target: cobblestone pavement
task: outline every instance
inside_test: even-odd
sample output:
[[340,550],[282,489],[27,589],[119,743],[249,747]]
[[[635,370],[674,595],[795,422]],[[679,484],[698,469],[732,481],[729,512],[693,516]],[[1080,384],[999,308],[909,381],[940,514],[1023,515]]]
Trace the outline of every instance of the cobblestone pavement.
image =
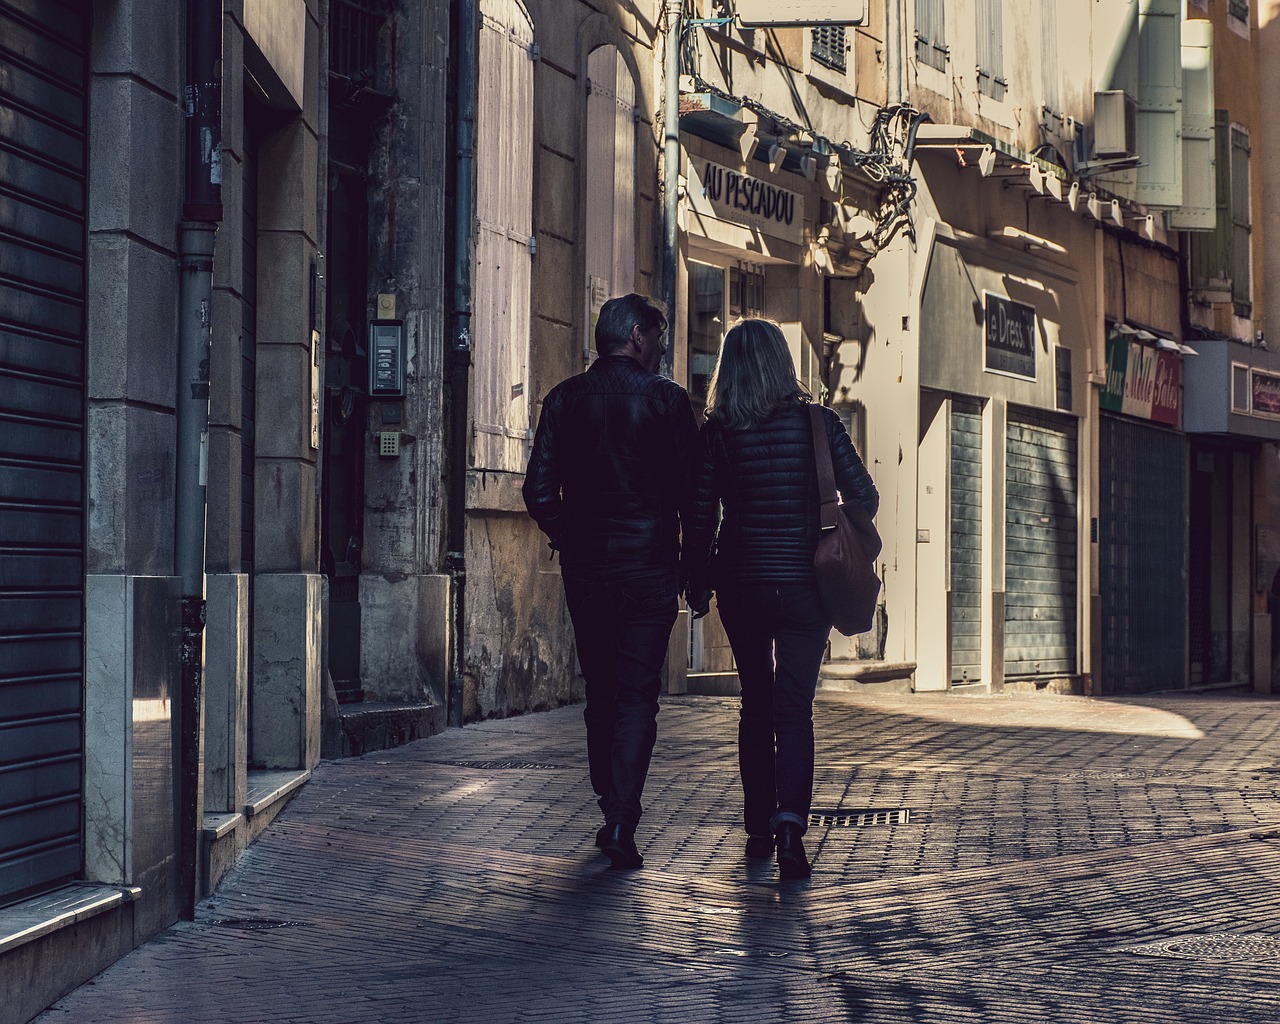
[[[1082,698],[822,695],[815,712],[819,754],[814,807],[845,815],[809,830],[814,879],[781,883],[772,864],[743,858],[735,748],[736,700],[706,697],[665,698],[639,842],[647,864],[635,873],[612,872],[591,844],[599,816],[587,783],[580,707],[490,722],[349,761],[326,763],[196,916],[156,938],[36,1019],[40,1022],[207,1022],[548,1022],[858,1022],[1054,1022],[1280,1022],[1280,703],[1241,697],[1195,696],[1096,701]],[[904,811],[902,815],[856,818],[863,811]]]

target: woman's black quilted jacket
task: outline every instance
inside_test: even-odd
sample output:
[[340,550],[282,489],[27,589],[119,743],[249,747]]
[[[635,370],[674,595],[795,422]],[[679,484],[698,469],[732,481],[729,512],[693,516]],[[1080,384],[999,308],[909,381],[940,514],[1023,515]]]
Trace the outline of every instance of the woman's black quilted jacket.
[[[703,427],[701,460],[694,473],[691,516],[684,538],[684,556],[689,574],[688,592],[692,598],[710,588],[735,583],[802,583],[815,580],[813,561],[819,530],[819,502],[809,405],[796,402],[755,427],[729,430],[712,419]],[[823,408],[823,418],[832,453],[835,481],[843,500],[857,501],[873,516],[879,503],[878,493],[843,424],[831,410]]]

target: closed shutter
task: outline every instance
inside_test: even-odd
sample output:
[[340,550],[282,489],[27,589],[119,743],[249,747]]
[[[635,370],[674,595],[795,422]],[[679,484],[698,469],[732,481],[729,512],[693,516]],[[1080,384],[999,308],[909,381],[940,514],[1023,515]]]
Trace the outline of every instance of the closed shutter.
[[1007,84],[1003,71],[1003,0],[977,0],[977,29],[976,36],[978,63],[978,83],[980,92],[998,101],[1004,100]]
[[1142,424],[1104,416],[1101,421],[1099,556],[1102,645],[1099,683],[1104,693],[1143,692],[1180,686],[1184,677],[1185,541],[1186,489],[1184,485],[1184,439],[1178,434]]
[[1077,432],[1074,420],[1023,410],[1010,410],[1007,426],[1006,485],[1006,569],[1004,670],[1006,677],[1070,674],[1076,671],[1077,577]]
[[593,51],[588,58],[589,91],[587,96],[585,178],[586,304],[584,354],[589,360],[593,349],[594,326],[601,305],[609,298],[635,290],[635,85],[629,70],[615,46],[602,46]]
[[951,681],[955,683],[978,682],[981,677],[981,529],[982,419],[980,405],[976,401],[956,398],[952,400],[950,472],[950,647]]
[[1136,125],[1136,145],[1141,161],[1137,168],[1135,197],[1138,202],[1155,207],[1178,208],[1183,202],[1181,132],[1183,122],[1182,101],[1183,73],[1182,69],[1181,18],[1182,0],[1139,0],[1138,46],[1139,50]]
[[84,407],[85,333],[86,17],[82,5],[45,0],[0,0],[0,904],[78,876],[82,866],[81,815],[83,656]]
[[481,5],[480,62],[476,159],[477,173],[476,196],[479,225],[477,241],[473,323],[473,464],[476,468],[522,472],[531,435],[528,390],[531,302],[533,123],[533,25],[519,0],[484,0]]
[[1232,124],[1230,128],[1230,155],[1231,261],[1230,268],[1234,309],[1237,316],[1248,317],[1252,315],[1251,292],[1250,140],[1247,132]]
[[945,22],[945,11],[943,0],[915,0],[915,52],[918,60],[938,70],[945,70],[948,48],[946,43]]

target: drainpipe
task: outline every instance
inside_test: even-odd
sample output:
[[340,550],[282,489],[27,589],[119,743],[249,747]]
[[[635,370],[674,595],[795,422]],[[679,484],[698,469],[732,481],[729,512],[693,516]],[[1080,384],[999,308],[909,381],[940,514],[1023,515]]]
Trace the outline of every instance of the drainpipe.
[[471,360],[472,279],[471,270],[474,213],[475,143],[474,136],[478,82],[478,0],[459,0],[457,21],[456,76],[456,163],[455,196],[452,229],[453,257],[453,303],[449,368],[450,424],[447,553],[446,564],[452,579],[452,661],[447,698],[448,721],[451,726],[462,726],[465,670],[466,500],[469,371]]
[[662,285],[668,320],[668,348],[662,358],[661,373],[674,377],[674,340],[676,335],[678,238],[678,187],[680,163],[679,108],[680,44],[683,0],[666,0],[663,124],[664,142]]
[[199,840],[203,808],[201,773],[203,634],[205,618],[205,537],[210,335],[214,236],[222,215],[220,154],[221,117],[222,0],[189,0],[187,14],[185,104],[185,179],[183,221],[179,230],[179,307],[175,539],[175,567],[181,583],[181,691],[176,702],[179,750],[179,863],[184,916],[191,920],[199,887]]
[[904,98],[902,68],[902,0],[886,0],[886,56],[887,104],[889,108],[902,103]]

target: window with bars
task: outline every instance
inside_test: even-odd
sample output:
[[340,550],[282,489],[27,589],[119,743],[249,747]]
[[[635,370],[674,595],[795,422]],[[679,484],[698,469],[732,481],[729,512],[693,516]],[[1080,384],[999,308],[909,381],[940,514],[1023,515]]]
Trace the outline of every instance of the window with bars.
[[841,25],[831,25],[829,26],[814,26],[812,30],[812,48],[811,52],[813,59],[825,66],[843,73],[846,69],[846,54],[847,48],[845,27]]
[[736,266],[730,268],[729,300],[731,316],[747,318],[761,316],[763,311],[765,279],[763,273],[749,266]]
[[977,0],[977,74],[980,93],[998,101],[1004,99],[1007,89],[1007,83],[1003,71],[1003,0]]
[[385,0],[334,0],[330,12],[331,21],[330,36],[330,74],[355,81],[365,81],[374,79],[379,35],[390,13]]
[[938,70],[944,70],[949,50],[945,40],[945,20],[943,0],[915,0],[915,53],[919,61]]
[[1248,0],[1228,0],[1228,12],[1230,16],[1247,23],[1249,19],[1249,5]]

